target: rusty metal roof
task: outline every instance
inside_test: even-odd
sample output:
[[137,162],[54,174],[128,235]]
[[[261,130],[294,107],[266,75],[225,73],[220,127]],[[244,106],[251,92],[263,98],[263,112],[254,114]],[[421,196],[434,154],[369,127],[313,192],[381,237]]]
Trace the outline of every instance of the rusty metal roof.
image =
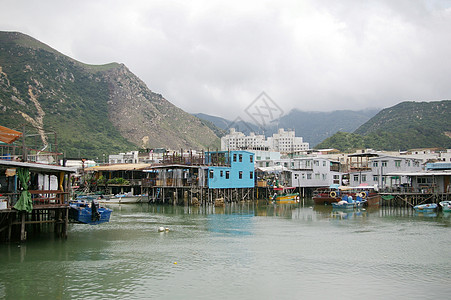
[[22,133],[8,128],[3,126],[0,126],[0,141],[5,143],[10,144],[17,140],[18,139],[22,136]]
[[128,171],[139,170],[143,170],[152,166],[151,164],[143,163],[139,163],[135,164],[118,164],[106,165],[90,167],[85,169],[85,171]]

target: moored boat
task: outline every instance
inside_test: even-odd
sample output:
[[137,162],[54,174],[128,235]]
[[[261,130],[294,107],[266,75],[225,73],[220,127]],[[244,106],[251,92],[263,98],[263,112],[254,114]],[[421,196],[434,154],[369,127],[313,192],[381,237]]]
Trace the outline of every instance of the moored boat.
[[353,199],[357,199],[357,197],[360,197],[365,206],[378,207],[380,203],[381,198],[377,191],[377,186],[360,186],[354,187],[333,185],[328,188],[317,189],[313,195],[313,199],[316,205],[332,205],[333,203],[337,203],[341,201],[343,197],[347,197],[351,196]]
[[366,200],[364,200],[359,196],[358,195],[355,201],[352,197],[353,196],[348,196],[344,195],[341,201],[332,203],[333,208],[350,209],[357,208],[361,208],[366,202]]
[[443,212],[451,212],[451,201],[442,201],[438,204],[441,206]]
[[70,203],[69,214],[69,218],[77,222],[93,225],[104,223],[109,221],[112,211],[111,209],[99,206],[93,198],[90,202],[86,200],[78,200]]
[[98,199],[98,202],[104,204],[124,204],[139,203],[143,201],[144,201],[146,196],[142,195],[133,195],[130,193],[126,193],[128,194],[117,194],[110,197],[106,197],[104,198]]
[[275,187],[274,190],[275,192],[271,199],[271,200],[277,204],[291,204],[298,203],[299,201],[299,193],[294,192],[295,188],[296,187]]
[[432,212],[436,210],[438,206],[434,203],[426,203],[428,204],[423,204],[414,206],[414,210],[417,212]]

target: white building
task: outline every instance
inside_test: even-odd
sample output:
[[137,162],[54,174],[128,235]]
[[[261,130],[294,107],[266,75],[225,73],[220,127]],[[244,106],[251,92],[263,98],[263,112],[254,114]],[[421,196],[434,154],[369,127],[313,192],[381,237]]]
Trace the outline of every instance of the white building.
[[120,153],[117,155],[109,155],[109,164],[113,164],[130,163],[138,163],[139,161],[139,156],[138,158],[139,151],[129,151],[131,152],[124,153]]
[[264,135],[256,135],[254,132],[247,136],[242,133],[237,131],[232,127],[229,134],[221,138],[221,151],[244,150],[258,150],[274,152],[287,153],[300,152],[298,151],[308,150],[309,146],[309,143],[303,142],[303,137],[295,137],[295,131],[286,131],[283,129],[279,129],[278,133],[273,134],[273,136],[266,139]]
[[278,177],[284,179],[283,185],[287,185],[295,187],[303,187],[310,188],[327,187],[333,184],[342,184],[344,173],[340,172],[340,164],[336,161],[321,157],[306,157],[302,158],[287,159],[271,160],[264,160],[256,161],[256,168],[264,171],[266,170],[281,173],[279,172],[290,173]]
[[423,170],[422,160],[405,156],[393,156],[374,154],[374,152],[370,158],[356,167],[350,166],[349,177],[351,187],[352,186],[357,186],[363,184],[374,185],[376,184],[382,188],[399,186],[405,184],[410,184],[408,176],[390,176],[389,174],[402,171],[407,172],[418,172]]

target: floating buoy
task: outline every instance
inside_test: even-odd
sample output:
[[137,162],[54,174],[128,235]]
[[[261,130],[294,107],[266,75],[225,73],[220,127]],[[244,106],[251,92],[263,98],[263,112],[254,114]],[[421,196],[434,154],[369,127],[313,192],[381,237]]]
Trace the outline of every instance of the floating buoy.
[[165,230],[165,228],[163,227],[159,227],[158,230],[160,232],[164,232]]
[[175,262],[172,264],[177,264],[177,262]]
[[169,230],[169,228],[166,227],[165,230],[167,233]]

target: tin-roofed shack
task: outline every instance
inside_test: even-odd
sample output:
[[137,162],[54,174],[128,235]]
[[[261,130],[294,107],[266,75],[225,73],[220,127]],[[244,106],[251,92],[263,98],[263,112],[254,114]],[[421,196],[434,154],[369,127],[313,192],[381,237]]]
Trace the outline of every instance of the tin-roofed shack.
[[106,194],[131,193],[135,195],[144,193],[142,192],[143,179],[147,176],[142,170],[149,168],[152,164],[142,163],[138,163],[134,164],[116,164],[90,167],[85,169],[84,183],[89,192],[101,192]]
[[25,240],[28,232],[35,233],[41,231],[41,225],[50,223],[54,223],[54,232],[61,237],[67,237],[67,231],[70,189],[70,175],[76,170],[56,165],[50,165],[26,162],[20,162],[12,160],[0,160],[0,241]]

